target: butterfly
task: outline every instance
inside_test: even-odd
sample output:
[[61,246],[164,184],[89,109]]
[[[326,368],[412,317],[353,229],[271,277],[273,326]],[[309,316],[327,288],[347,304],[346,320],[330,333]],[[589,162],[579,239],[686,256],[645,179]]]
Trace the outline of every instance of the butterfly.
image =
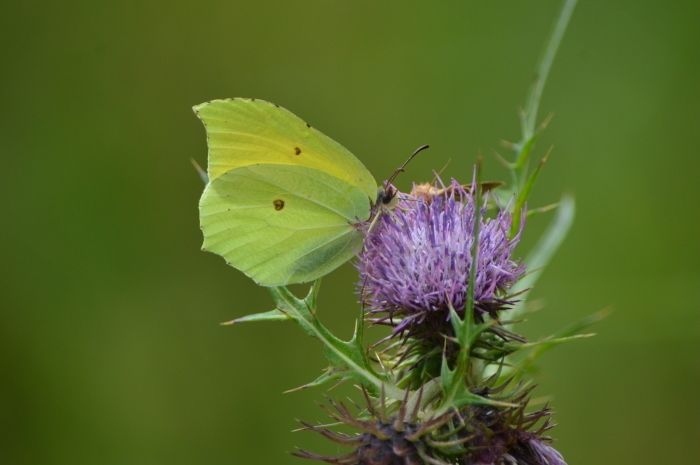
[[265,286],[278,286],[312,281],[327,274],[349,260],[362,248],[363,234],[356,225],[375,216],[379,207],[395,201],[396,191],[391,188],[378,188],[375,180],[359,159],[342,146],[282,107],[259,99],[233,98],[206,102],[192,108],[205,126],[208,146],[208,182],[199,203],[200,224],[204,237],[203,249],[225,257],[228,264],[240,270],[259,284]]

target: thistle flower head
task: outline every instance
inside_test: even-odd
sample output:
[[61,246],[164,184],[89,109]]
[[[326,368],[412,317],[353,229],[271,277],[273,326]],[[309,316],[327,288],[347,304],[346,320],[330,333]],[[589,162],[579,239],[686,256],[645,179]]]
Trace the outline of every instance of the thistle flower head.
[[[427,420],[419,421],[417,410],[409,415],[404,402],[392,415],[385,412],[386,406],[376,409],[367,396],[368,403],[362,418],[356,418],[344,404],[330,401],[334,409],[324,408],[334,420],[357,430],[355,435],[339,433],[322,426],[314,426],[301,422],[308,428],[341,445],[354,448],[350,453],[333,456],[322,456],[302,449],[292,455],[338,465],[451,465],[566,465],[561,455],[549,443],[553,440],[541,434],[553,427],[549,422],[551,411],[547,408],[525,414],[526,400],[516,407],[501,409],[492,406],[478,405],[467,406],[438,416],[428,416]],[[547,420],[535,431],[529,430],[543,418]]]
[[475,318],[481,322],[486,314],[496,319],[498,311],[509,307],[508,290],[524,274],[524,265],[511,259],[511,254],[519,239],[520,232],[513,238],[508,237],[511,227],[512,215],[501,207],[493,218],[481,218],[479,231],[476,275],[470,276],[476,212],[475,200],[466,188],[454,181],[445,189],[418,188],[410,195],[403,195],[398,208],[383,214],[373,229],[366,234],[364,249],[356,265],[360,274],[361,297],[370,315],[378,316],[374,322],[393,326],[394,335],[411,336],[444,333],[449,321],[450,306],[460,315],[465,311],[469,286],[474,286]]

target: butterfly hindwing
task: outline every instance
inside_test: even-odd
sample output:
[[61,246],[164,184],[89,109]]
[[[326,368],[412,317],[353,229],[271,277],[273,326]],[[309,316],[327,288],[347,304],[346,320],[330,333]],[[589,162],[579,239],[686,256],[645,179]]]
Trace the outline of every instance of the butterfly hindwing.
[[308,167],[282,164],[255,164],[232,169],[210,181],[200,201],[200,219],[204,237],[204,248],[223,256],[233,266],[241,270],[261,285],[274,286],[314,280],[326,274],[350,259],[361,246],[362,236],[352,224],[369,219],[370,213],[370,199],[363,190],[329,173]]

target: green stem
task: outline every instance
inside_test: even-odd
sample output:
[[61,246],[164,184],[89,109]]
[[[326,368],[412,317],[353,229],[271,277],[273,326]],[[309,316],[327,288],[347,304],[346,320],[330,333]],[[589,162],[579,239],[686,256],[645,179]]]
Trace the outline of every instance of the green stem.
[[520,142],[515,145],[516,151],[516,158],[514,163],[510,165],[513,172],[513,176],[516,181],[517,192],[521,189],[528,177],[528,160],[534,141],[538,135],[536,128],[538,111],[545,84],[555,56],[578,0],[565,0],[564,4],[556,21],[553,30],[546,43],[538,64],[535,80],[528,93],[523,111],[521,124],[522,138]]
[[538,109],[541,98],[548,75],[553,61],[578,0],[566,0],[560,13],[548,42],[545,44],[545,48],[539,64],[535,81],[531,88],[526,101],[525,112],[524,139],[529,139],[534,133]]
[[[475,211],[474,216],[473,240],[471,253],[472,258],[469,275],[469,282],[467,292],[467,300],[464,319],[463,332],[460,338],[460,348],[458,372],[459,377],[461,369],[466,377],[469,373],[469,367],[471,347],[471,340],[473,337],[474,329],[475,279],[478,268],[480,236],[481,206],[481,202],[480,189],[474,189],[475,194],[473,198]],[[476,168],[475,181],[475,186],[479,186],[481,175],[481,157],[479,157]]]

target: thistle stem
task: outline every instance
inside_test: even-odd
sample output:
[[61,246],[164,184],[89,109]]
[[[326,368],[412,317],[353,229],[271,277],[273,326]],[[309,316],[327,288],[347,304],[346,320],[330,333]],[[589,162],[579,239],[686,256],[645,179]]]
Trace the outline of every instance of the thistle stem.
[[516,160],[511,166],[514,177],[517,181],[518,192],[524,185],[528,176],[527,163],[534,139],[538,134],[536,130],[537,115],[545,84],[555,56],[578,0],[565,0],[550,36],[546,43],[538,64],[535,80],[528,93],[523,111],[521,124],[522,134],[522,139],[516,146]]

